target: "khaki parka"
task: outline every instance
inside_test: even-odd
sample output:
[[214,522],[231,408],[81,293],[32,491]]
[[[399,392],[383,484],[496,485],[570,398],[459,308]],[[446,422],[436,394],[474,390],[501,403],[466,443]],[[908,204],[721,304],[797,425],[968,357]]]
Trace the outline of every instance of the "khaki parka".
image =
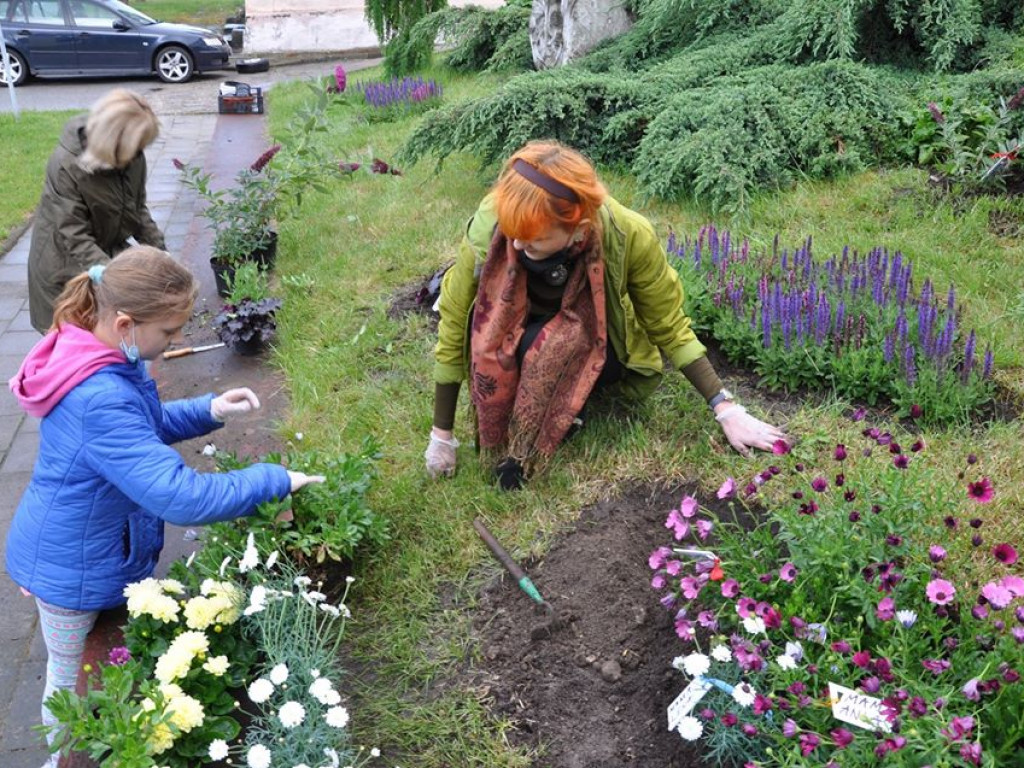
[[105,170],[88,173],[77,163],[85,147],[85,126],[87,115],[72,118],[66,125],[59,143],[49,159],[42,196],[35,217],[28,264],[28,280],[31,323],[41,333],[46,333],[52,322],[53,305],[68,280],[96,264],[104,264],[129,245],[128,238],[133,236],[137,242],[165,249],[165,239],[147,209],[145,187],[147,168],[145,156],[141,152],[125,169]]
[[[615,353],[627,369],[628,375],[622,387],[625,393],[639,397],[649,394],[657,385],[663,369],[659,348],[678,370],[706,355],[706,349],[691,329],[691,321],[683,312],[683,292],[677,272],[669,265],[662,244],[648,220],[609,197],[599,210],[604,252],[607,332]],[[469,317],[476,295],[481,266],[486,258],[497,222],[492,196],[488,195],[470,220],[455,263],[444,276],[439,300],[440,320],[435,356],[434,381],[441,384],[461,382],[469,376]]]

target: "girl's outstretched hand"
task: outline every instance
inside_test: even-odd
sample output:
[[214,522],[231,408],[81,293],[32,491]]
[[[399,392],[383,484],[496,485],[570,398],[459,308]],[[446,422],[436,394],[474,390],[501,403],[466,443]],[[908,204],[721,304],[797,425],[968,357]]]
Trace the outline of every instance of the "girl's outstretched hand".
[[255,393],[247,387],[242,387],[228,390],[211,401],[211,416],[216,420],[222,422],[228,417],[239,414],[247,413],[260,408],[260,403]]
[[325,477],[321,475],[308,475],[304,473],[289,470],[288,473],[291,483],[291,492],[293,493],[310,484],[325,482]]

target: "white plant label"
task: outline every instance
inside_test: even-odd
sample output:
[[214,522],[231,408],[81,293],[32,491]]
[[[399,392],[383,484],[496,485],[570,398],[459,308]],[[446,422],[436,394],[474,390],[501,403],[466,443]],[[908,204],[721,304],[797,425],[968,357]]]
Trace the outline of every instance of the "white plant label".
[[697,559],[701,559],[716,560],[716,555],[712,552],[707,550],[686,548],[673,548],[673,553],[690,557]]
[[864,729],[881,731],[887,733],[891,732],[891,726],[884,713],[882,700],[868,696],[855,690],[829,682],[829,692],[833,715],[837,719],[847,723]]
[[689,684],[675,699],[668,707],[667,711],[668,719],[668,731],[676,730],[682,718],[690,715],[696,705],[712,687],[711,683],[699,677],[692,680]]

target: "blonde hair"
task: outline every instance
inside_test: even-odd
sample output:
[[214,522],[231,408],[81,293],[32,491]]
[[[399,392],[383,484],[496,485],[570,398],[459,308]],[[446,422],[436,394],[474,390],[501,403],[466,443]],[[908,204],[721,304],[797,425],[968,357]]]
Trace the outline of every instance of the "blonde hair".
[[[493,190],[499,227],[507,237],[530,241],[556,225],[570,230],[585,218],[596,228],[600,225],[596,214],[608,194],[590,161],[578,151],[553,140],[531,141],[509,158]],[[569,200],[555,195],[520,173],[514,167],[517,161],[523,161],[573,194],[577,200]]]
[[141,96],[125,89],[114,89],[95,103],[90,110],[85,129],[85,150],[79,158],[79,165],[88,172],[126,168],[141,151],[156,139],[159,133],[159,122],[149,103]]
[[62,323],[69,323],[90,331],[94,330],[101,317],[120,310],[139,323],[158,321],[174,315],[190,312],[198,293],[198,287],[192,273],[164,251],[150,246],[138,245],[125,250],[109,262],[96,280],[88,272],[80,274],[70,280],[57,300],[54,311],[53,329],[58,329]]

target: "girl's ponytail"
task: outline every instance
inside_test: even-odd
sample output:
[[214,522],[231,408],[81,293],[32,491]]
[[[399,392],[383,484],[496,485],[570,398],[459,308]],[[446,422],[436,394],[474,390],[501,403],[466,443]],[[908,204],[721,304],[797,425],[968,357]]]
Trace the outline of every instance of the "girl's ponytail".
[[58,299],[54,311],[54,328],[68,322],[91,332],[102,317],[111,312],[122,311],[139,323],[157,321],[173,315],[191,311],[199,289],[191,272],[167,253],[151,246],[138,245],[127,249],[114,258],[101,270],[98,266],[71,279]]
[[58,329],[62,323],[68,323],[89,330],[95,328],[98,318],[98,304],[95,292],[95,283],[89,272],[78,275],[68,281],[56,304],[54,309],[52,330]]

